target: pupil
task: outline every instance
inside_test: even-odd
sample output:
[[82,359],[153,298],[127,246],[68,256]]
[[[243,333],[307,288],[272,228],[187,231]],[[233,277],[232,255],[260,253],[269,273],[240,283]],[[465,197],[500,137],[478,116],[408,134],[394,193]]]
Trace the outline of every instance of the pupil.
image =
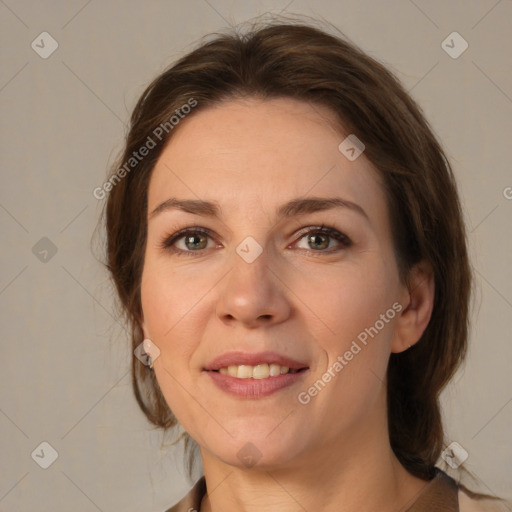
[[191,235],[186,238],[186,244],[189,249],[191,248],[195,249],[200,248],[204,248],[205,244],[204,243],[204,237],[202,242],[201,240],[201,235]]
[[[326,236],[321,234],[313,234],[315,235],[311,235],[310,240],[313,244],[315,249],[316,248],[326,248],[328,245],[328,241]],[[317,242],[321,242],[318,246]],[[323,244],[322,242],[322,237],[324,242]]]

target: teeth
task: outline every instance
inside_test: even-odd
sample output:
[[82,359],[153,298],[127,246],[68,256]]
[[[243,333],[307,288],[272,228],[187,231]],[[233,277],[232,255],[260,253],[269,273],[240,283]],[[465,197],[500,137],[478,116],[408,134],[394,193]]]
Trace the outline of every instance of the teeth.
[[290,370],[289,367],[278,365],[280,364],[260,364],[255,366],[243,365],[225,367],[219,369],[219,373],[239,378],[248,379],[248,378],[261,379],[278,376],[282,374],[295,373],[299,370]]

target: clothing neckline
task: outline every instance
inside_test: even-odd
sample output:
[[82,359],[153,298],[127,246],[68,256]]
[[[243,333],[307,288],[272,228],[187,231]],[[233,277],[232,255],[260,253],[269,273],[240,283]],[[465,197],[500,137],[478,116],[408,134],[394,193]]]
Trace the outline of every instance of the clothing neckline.
[[459,512],[458,490],[458,486],[454,479],[438,468],[435,468],[436,473],[432,479],[428,481],[413,503],[405,512],[427,512],[431,510],[438,512]]
[[[459,512],[458,491],[458,486],[454,479],[438,468],[436,468],[436,473],[432,479],[428,481],[413,503],[405,512],[430,512],[434,510],[437,512]],[[197,512],[201,512],[201,502],[207,492],[205,476],[203,474],[195,483],[191,490],[175,505],[165,512],[186,512],[192,509]]]

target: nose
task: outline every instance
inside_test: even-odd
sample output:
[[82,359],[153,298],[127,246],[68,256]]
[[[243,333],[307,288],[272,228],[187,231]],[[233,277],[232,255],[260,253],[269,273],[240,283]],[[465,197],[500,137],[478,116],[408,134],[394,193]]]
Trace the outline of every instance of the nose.
[[276,269],[272,269],[264,251],[258,258],[250,263],[247,262],[237,254],[233,254],[233,266],[231,270],[223,281],[219,290],[216,312],[219,319],[226,324],[242,324],[247,328],[253,328],[281,323],[290,317],[291,305],[288,297],[289,291],[281,279],[277,277]]

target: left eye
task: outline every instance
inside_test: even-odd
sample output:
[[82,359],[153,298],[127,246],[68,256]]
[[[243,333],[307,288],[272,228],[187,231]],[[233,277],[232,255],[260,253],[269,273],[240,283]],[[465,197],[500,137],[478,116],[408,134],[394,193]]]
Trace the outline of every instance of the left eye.
[[310,230],[301,236],[299,240],[299,245],[302,240],[305,240],[306,246],[297,245],[298,248],[320,252],[332,252],[325,249],[334,249],[331,243],[334,239],[337,243],[337,245],[345,248],[350,246],[352,243],[348,237],[342,233],[332,228],[321,227],[319,228],[315,228]]

